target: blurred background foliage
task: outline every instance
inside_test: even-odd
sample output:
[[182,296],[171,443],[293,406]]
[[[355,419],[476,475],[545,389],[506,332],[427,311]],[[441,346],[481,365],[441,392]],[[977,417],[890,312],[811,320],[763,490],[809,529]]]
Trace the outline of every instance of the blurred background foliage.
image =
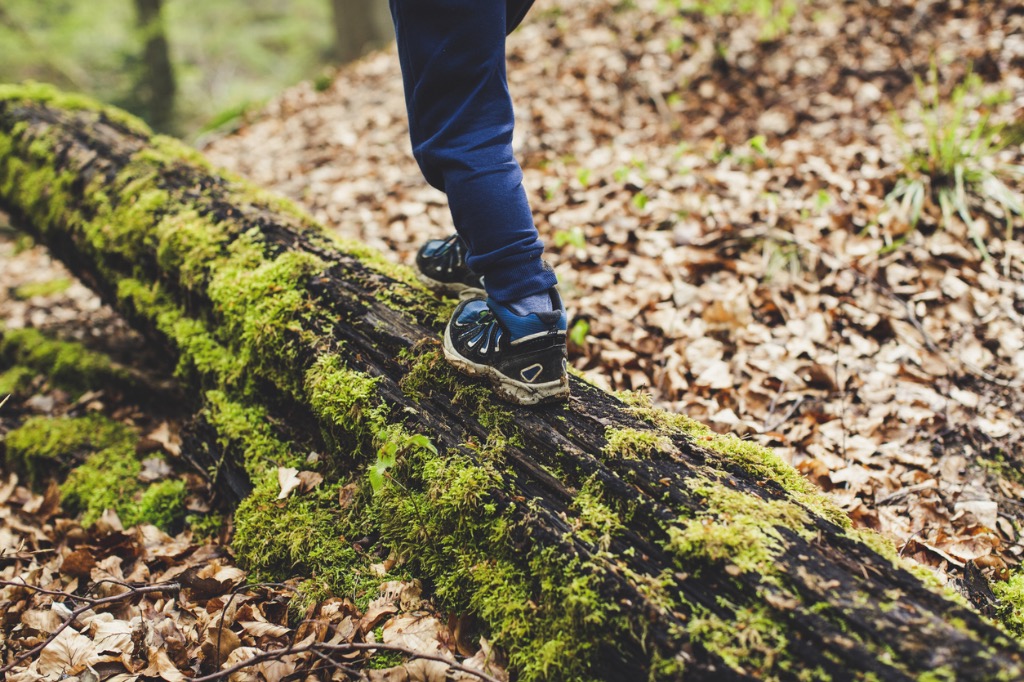
[[386,0],[90,0],[0,0],[0,82],[43,81],[90,95],[138,114],[156,129],[193,139],[205,130],[229,124],[248,109],[303,79],[324,82],[332,66],[355,58],[392,38]]

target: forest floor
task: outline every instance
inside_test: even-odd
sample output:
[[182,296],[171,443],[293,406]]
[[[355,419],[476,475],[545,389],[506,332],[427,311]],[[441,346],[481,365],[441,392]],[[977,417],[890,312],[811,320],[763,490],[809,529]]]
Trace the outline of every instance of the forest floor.
[[[802,3],[786,25],[745,17],[678,14],[673,3],[541,0],[508,42],[510,88],[517,107],[516,147],[537,221],[569,310],[571,362],[600,386],[651,392],[657,404],[774,448],[843,506],[858,525],[875,528],[895,541],[902,554],[953,578],[971,564],[993,579],[1005,579],[1024,551],[1024,223],[1019,216],[1006,224],[1001,203],[976,192],[965,217],[944,218],[934,196],[927,197],[917,227],[885,198],[901,179],[921,176],[907,165],[914,149],[926,148],[930,121],[937,116],[941,130],[989,132],[982,119],[1011,124],[1002,134],[1014,142],[1000,152],[968,154],[964,164],[993,171],[1022,164],[1021,125],[1024,100],[1024,15],[999,2]],[[409,264],[422,241],[452,232],[444,195],[426,186],[410,153],[397,57],[391,49],[344,68],[326,90],[300,83],[233,130],[207,141],[203,150],[214,162],[292,198],[337,234],[362,240]],[[20,249],[9,239],[0,243],[0,316],[9,328],[37,326],[102,347],[121,336],[119,359],[131,362],[132,336],[82,285],[43,286],[69,277],[38,248]],[[7,499],[0,548],[20,537],[47,543],[32,509],[44,504],[25,491]],[[40,384],[38,393],[0,412],[0,434],[19,416],[89,408]],[[146,414],[93,397],[93,409],[120,412],[173,451],[175,415]],[[1024,185],[1020,176],[1007,180],[1018,196]],[[932,72],[941,105],[931,103]]]

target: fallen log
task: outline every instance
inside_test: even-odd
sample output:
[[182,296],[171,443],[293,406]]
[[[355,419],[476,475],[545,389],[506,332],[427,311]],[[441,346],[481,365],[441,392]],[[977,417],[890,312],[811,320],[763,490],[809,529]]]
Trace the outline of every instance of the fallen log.
[[[717,436],[690,420],[654,409],[638,395],[612,396],[573,377],[569,404],[525,409],[499,404],[484,386],[452,374],[439,355],[438,332],[452,304],[434,300],[407,271],[360,244],[335,240],[289,204],[214,170],[196,153],[119,112],[35,86],[4,86],[0,88],[0,207],[12,214],[132,324],[177,359],[177,374],[203,410],[211,472],[219,489],[236,500],[234,550],[256,578],[305,569],[324,590],[364,592],[380,570],[421,578],[444,608],[478,616],[520,680],[749,679],[1013,679],[1024,673],[1021,644],[973,611],[919,579],[878,537],[852,529],[846,516],[771,452],[734,438]],[[316,470],[324,482],[308,493],[279,500],[278,471],[286,467]]]

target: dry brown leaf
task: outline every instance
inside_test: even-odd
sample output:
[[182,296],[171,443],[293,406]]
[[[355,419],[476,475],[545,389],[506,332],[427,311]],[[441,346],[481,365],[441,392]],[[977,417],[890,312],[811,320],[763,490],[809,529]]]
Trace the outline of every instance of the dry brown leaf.
[[284,500],[290,495],[292,491],[301,486],[302,482],[298,475],[298,470],[290,467],[278,467],[277,472],[280,491],[277,500]]
[[239,620],[238,623],[243,629],[247,633],[257,638],[267,636],[274,638],[279,638],[287,636],[292,630],[286,627],[265,622],[253,621],[243,621]]
[[113,652],[118,654],[131,653],[133,649],[133,628],[129,622],[116,619],[97,620],[90,624],[90,632],[97,649],[101,652]]
[[301,485],[301,491],[305,493],[315,489],[322,483],[324,479],[322,475],[318,473],[309,471],[301,471],[297,474]]
[[53,633],[62,623],[64,618],[51,609],[30,609],[21,614],[20,622],[27,627],[45,635]]
[[38,672],[43,675],[74,675],[83,670],[98,659],[97,649],[91,640],[70,627],[60,632],[39,654],[38,663]]
[[215,662],[219,661],[223,664],[233,652],[241,646],[241,642],[237,634],[228,628],[215,628],[211,627],[206,632],[201,648],[203,659],[208,662]]

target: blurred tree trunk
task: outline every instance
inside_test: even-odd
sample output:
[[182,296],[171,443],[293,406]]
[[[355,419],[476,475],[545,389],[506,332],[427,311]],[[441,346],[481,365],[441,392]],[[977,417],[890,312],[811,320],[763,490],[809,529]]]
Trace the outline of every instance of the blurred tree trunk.
[[386,0],[331,0],[335,38],[334,56],[340,62],[353,61],[371,50],[382,46],[393,38],[393,29]]
[[176,93],[176,83],[162,16],[162,0],[135,0],[138,27],[144,44],[141,73],[136,86],[136,98],[140,105],[143,118],[156,130],[166,132],[171,130],[174,118],[174,105]]

